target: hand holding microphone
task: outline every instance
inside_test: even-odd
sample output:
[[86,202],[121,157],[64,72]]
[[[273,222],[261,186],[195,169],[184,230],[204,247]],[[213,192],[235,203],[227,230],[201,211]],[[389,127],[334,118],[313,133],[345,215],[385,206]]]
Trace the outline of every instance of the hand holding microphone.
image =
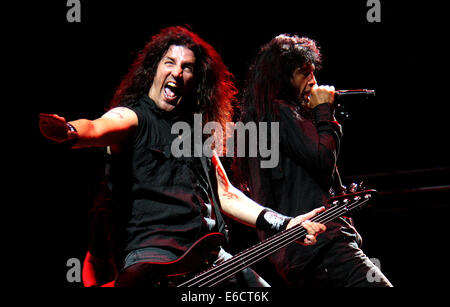
[[335,90],[334,86],[319,86],[316,84],[311,87],[311,94],[309,102],[307,105],[308,107],[313,108],[319,104],[324,103],[332,103],[337,102],[337,107],[342,107],[343,104],[347,102],[348,103],[363,101],[371,97],[375,96],[375,90],[366,89],[344,90]]
[[322,103],[332,103],[334,102],[334,98],[335,90],[334,86],[330,86],[326,85],[319,86],[315,83],[311,88],[311,93],[309,101],[310,102],[306,105],[311,109]]

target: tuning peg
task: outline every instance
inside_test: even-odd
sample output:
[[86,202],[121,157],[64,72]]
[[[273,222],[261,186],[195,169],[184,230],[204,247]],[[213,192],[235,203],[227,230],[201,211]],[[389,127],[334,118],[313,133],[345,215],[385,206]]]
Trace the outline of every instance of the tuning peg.
[[358,191],[359,185],[356,183],[351,183],[349,187],[349,191],[350,193],[354,193]]
[[359,184],[359,190],[362,191],[367,189],[365,185],[364,181],[361,181]]
[[330,188],[329,191],[329,196],[332,197],[336,196],[335,190],[332,188]]

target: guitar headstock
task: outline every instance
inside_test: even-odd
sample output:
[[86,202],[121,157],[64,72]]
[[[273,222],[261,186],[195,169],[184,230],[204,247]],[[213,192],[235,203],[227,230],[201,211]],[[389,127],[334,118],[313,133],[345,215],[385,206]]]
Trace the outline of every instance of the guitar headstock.
[[366,189],[364,190],[351,192],[336,196],[330,198],[327,203],[328,203],[329,208],[336,207],[341,207],[347,211],[351,211],[362,207],[375,200],[378,196],[378,192],[374,189]]

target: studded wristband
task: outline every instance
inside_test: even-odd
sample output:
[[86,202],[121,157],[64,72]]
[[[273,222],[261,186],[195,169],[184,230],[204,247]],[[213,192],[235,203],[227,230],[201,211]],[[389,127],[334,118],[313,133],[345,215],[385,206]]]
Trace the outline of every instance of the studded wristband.
[[292,218],[285,216],[267,208],[262,210],[258,217],[256,221],[256,227],[259,229],[271,234],[277,233],[281,231],[285,230],[288,224]]

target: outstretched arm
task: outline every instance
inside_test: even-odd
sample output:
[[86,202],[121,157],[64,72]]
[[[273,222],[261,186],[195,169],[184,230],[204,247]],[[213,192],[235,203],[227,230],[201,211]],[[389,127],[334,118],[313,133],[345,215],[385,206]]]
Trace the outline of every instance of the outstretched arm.
[[73,148],[94,147],[101,147],[118,144],[130,135],[138,125],[138,119],[135,112],[125,107],[119,107],[110,110],[101,117],[94,120],[81,119],[69,122],[66,122],[65,118],[54,114],[47,114],[41,113],[39,125],[41,133],[47,138],[59,143],[72,140],[76,142]]
[[[250,226],[257,226],[261,223],[262,217],[267,211],[267,209],[252,200],[239,190],[233,186],[229,180],[223,167],[216,153],[213,154],[212,161],[216,169],[216,174],[218,185],[218,192],[222,211],[228,216]],[[308,245],[315,244],[317,235],[326,230],[325,225],[308,221],[316,214],[325,210],[325,208],[321,207],[303,215],[301,215],[291,219],[284,219],[287,224],[286,229],[290,228],[298,224],[300,224],[307,230],[308,234],[302,244]],[[287,218],[280,215],[278,215],[280,221],[283,222],[283,218]]]

